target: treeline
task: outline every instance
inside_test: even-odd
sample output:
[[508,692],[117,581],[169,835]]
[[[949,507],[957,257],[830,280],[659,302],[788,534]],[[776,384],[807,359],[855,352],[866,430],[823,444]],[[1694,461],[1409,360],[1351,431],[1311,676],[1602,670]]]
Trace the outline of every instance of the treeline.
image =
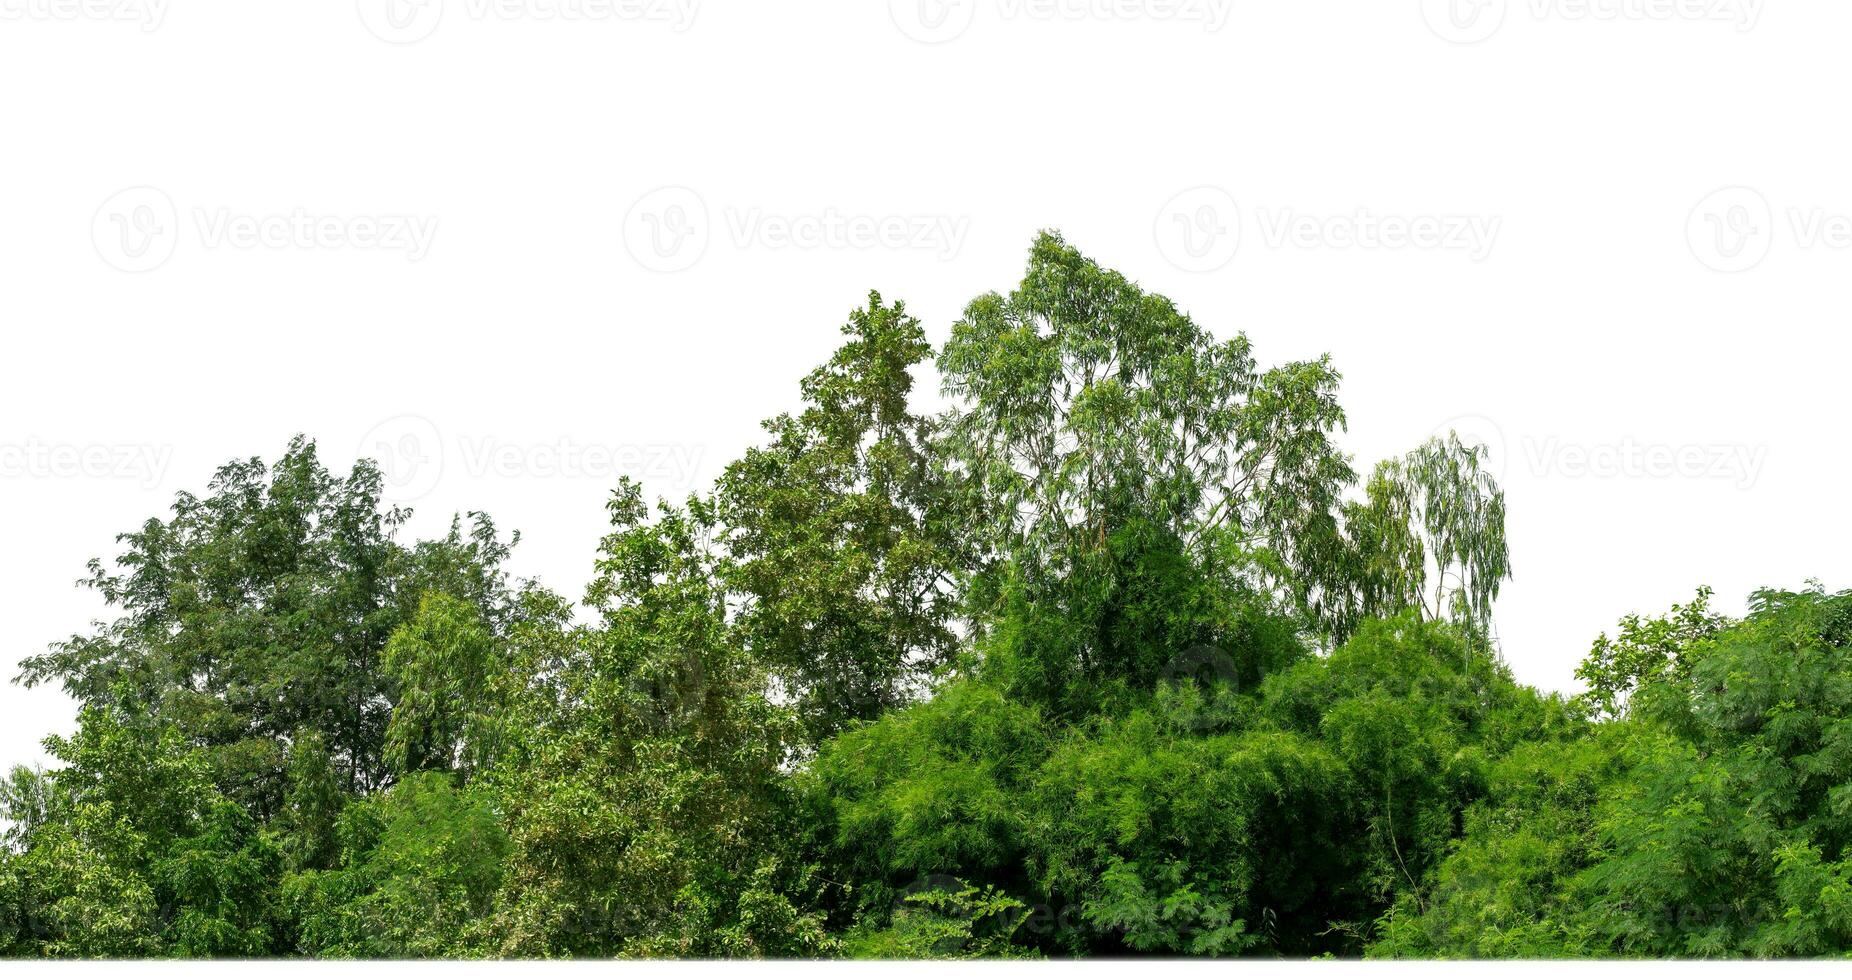
[[[1706,594],[1660,618],[1629,617],[1582,665],[1589,692],[1570,700],[1516,684],[1496,653],[1491,607],[1509,571],[1502,496],[1475,447],[1440,438],[1360,475],[1339,448],[1338,374],[1323,360],[1260,368],[1245,336],[1219,342],[1176,308],[1045,234],[1018,289],[975,299],[938,352],[903,306],[874,296],[844,326],[842,347],[802,382],[802,402],[701,495],[652,503],[630,482],[615,491],[592,582],[579,604],[504,570],[516,538],[474,513],[437,539],[403,543],[372,463],[336,475],[298,438],[276,462],[238,461],[132,533],[86,579],[118,616],[22,662],[22,683],[60,685],[81,704],[75,735],[45,741],[54,769],[16,768],[0,789],[0,954],[17,957],[1204,956],[1820,956],[1852,951],[1852,594],[1760,592],[1742,622],[1714,614]],[[918,415],[914,388],[934,369],[954,409]]]

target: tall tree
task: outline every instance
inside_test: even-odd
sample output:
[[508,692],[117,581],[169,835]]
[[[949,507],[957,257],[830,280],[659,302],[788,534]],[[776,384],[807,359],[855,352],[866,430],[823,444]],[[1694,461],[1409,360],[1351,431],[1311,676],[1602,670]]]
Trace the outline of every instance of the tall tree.
[[1324,616],[1326,628],[1340,640],[1365,619],[1391,616],[1411,608],[1427,619],[1448,619],[1482,642],[1491,640],[1492,605],[1511,570],[1505,531],[1505,493],[1483,466],[1486,448],[1463,444],[1452,431],[1445,437],[1435,437],[1405,456],[1380,462],[1366,485],[1364,501],[1346,503],[1344,527],[1351,541],[1350,588],[1334,590]]
[[596,627],[572,627],[558,607],[515,637],[515,695],[505,704],[507,743],[488,779],[506,816],[513,845],[491,928],[504,955],[794,955],[815,953],[823,941],[820,925],[782,895],[788,869],[778,859],[794,838],[779,822],[789,713],[770,702],[764,669],[731,642],[724,586],[716,574],[712,501],[694,497],[684,508],[662,504],[653,517],[637,483],[626,481],[611,500],[612,531],[605,537],[586,602],[600,614]]
[[1334,508],[1353,471],[1332,440],[1345,418],[1335,398],[1338,376],[1324,360],[1258,370],[1245,335],[1218,342],[1171,303],[1086,258],[1055,234],[1044,234],[1034,243],[1024,281],[1011,295],[986,294],[970,304],[940,356],[946,392],[960,401],[950,418],[945,446],[964,512],[980,549],[970,583],[970,622],[991,656],[1014,661],[1023,689],[1083,710],[1091,696],[1079,688],[1119,681],[1148,687],[1181,652],[1202,644],[1229,646],[1273,595],[1301,595],[1336,576]]
[[497,667],[497,643],[478,608],[441,593],[427,593],[415,617],[395,631],[387,644],[381,670],[395,682],[396,699],[385,735],[386,764],[398,775],[425,770],[469,771],[479,759],[481,746],[468,736],[485,723],[489,679]]
[[318,734],[348,793],[376,788],[389,777],[383,754],[395,685],[380,663],[390,636],[417,613],[425,592],[439,588],[474,603],[490,623],[505,619],[509,603],[502,564],[508,549],[480,514],[468,536],[454,523],[449,536],[407,548],[393,539],[410,512],[381,506],[381,476],[373,462],[362,460],[347,477],[335,477],[320,463],[314,443],[298,437],[273,467],[253,458],[220,468],[205,496],[178,494],[170,520],[153,520],[119,539],[126,548],[110,569],[93,560],[86,584],[123,613],[117,620],[22,661],[21,678],[28,686],[56,680],[83,705],[106,706],[125,689],[207,749],[218,783],[265,820],[282,805],[290,743],[300,733]]
[[915,370],[932,355],[917,319],[872,293],[866,308],[855,311],[841,331],[847,339],[829,361],[802,380],[803,410],[764,423],[773,440],[730,465],[718,483],[717,508],[727,559],[720,573],[743,600],[736,622],[744,643],[793,699],[812,745],[854,721],[872,718],[919,692],[923,675],[950,654],[958,535],[946,506],[944,483],[933,453],[934,422],[911,407]]

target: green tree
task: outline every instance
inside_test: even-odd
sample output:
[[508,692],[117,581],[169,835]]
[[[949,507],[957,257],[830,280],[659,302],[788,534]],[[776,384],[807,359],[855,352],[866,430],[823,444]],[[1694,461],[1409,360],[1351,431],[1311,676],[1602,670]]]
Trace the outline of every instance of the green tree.
[[377,789],[390,777],[384,758],[385,730],[392,712],[392,678],[380,666],[388,637],[416,614],[425,593],[437,587],[477,604],[492,623],[505,616],[508,600],[500,563],[507,555],[490,522],[479,516],[468,538],[454,524],[449,537],[407,548],[392,540],[409,511],[381,508],[381,477],[375,464],[362,460],[346,478],[336,478],[321,465],[314,444],[298,437],[273,467],[256,459],[228,464],[215,474],[207,497],[179,494],[169,521],[153,520],[119,538],[125,548],[112,570],[93,560],[87,585],[123,614],[91,635],[74,637],[22,662],[21,680],[29,686],[56,680],[83,705],[106,706],[124,689],[205,748],[219,786],[265,821],[282,806],[289,743],[301,732],[319,733],[348,793]]
[[1196,644],[1215,644],[1256,593],[1308,596],[1337,575],[1334,507],[1353,471],[1331,437],[1345,422],[1335,397],[1338,375],[1322,360],[1258,371],[1245,335],[1219,343],[1170,302],[1097,265],[1051,233],[1036,240],[1022,285],[1007,297],[992,293],[971,302],[940,356],[946,393],[960,401],[948,424],[945,453],[979,551],[972,575],[969,616],[976,636],[1000,638],[985,654],[1015,658],[1025,693],[1083,711],[1092,696],[1083,688],[1112,679],[1147,688],[1173,656]]
[[899,302],[888,306],[874,293],[865,309],[855,311],[842,331],[847,339],[831,360],[802,381],[804,409],[764,423],[773,440],[728,466],[718,485],[717,514],[728,560],[719,573],[744,599],[736,621],[745,645],[793,698],[811,745],[855,721],[873,718],[919,692],[924,674],[951,653],[957,534],[947,510],[945,486],[933,452],[934,424],[909,406],[916,368],[932,355],[919,324]]
[[469,735],[484,724],[488,680],[497,667],[496,641],[479,608],[441,593],[426,593],[416,616],[393,633],[386,646],[381,670],[395,682],[396,698],[385,735],[385,761],[394,773],[405,774],[426,770],[469,771],[484,747]]
[[287,880],[284,897],[298,926],[301,952],[320,957],[451,957],[476,954],[494,948],[483,927],[502,880],[510,842],[491,800],[479,790],[457,789],[448,773],[420,772],[409,775],[386,792],[356,804],[342,814],[339,829],[341,859],[334,869],[306,871]]
[[1346,502],[1344,526],[1352,542],[1356,566],[1349,576],[1352,590],[1337,590],[1326,621],[1333,634],[1342,639],[1364,619],[1386,617],[1412,608],[1428,619],[1445,618],[1457,623],[1478,642],[1489,642],[1492,634],[1492,604],[1512,570],[1505,533],[1505,495],[1483,467],[1486,447],[1464,444],[1451,431],[1445,438],[1436,437],[1404,457],[1381,462],[1367,482],[1363,501]]
[[601,614],[597,627],[572,627],[560,606],[517,637],[504,757],[487,777],[505,816],[513,846],[490,926],[502,955],[799,955],[824,948],[821,924],[784,895],[785,889],[804,887],[804,871],[780,860],[793,837],[781,822],[786,734],[793,730],[789,711],[770,702],[765,671],[735,646],[726,614],[726,591],[715,573],[713,504],[697,497],[681,508],[663,504],[653,519],[636,483],[625,482],[610,502],[613,528],[604,541],[587,603]]
[[1731,623],[1729,619],[1710,611],[1711,589],[1700,586],[1693,601],[1685,605],[1674,604],[1667,615],[1651,619],[1631,613],[1621,620],[1616,638],[1610,640],[1605,632],[1597,638],[1589,654],[1575,674],[1589,686],[1579,700],[1599,717],[1616,718],[1625,714],[1629,696],[1642,685],[1668,676],[1686,677],[1700,645],[1710,640]]

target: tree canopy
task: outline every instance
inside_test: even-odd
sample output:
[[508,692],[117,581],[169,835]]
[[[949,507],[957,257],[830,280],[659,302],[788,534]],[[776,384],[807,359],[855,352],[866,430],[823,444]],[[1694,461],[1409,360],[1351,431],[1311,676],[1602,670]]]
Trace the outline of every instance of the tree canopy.
[[[658,501],[628,479],[614,489],[587,591],[576,601],[504,570],[518,537],[471,513],[432,540],[403,541],[409,512],[385,505],[375,464],[330,473],[311,440],[296,437],[275,461],[237,460],[134,531],[85,578],[116,617],[21,661],[20,683],[60,685],[80,706],[74,735],[46,739],[49,768],[15,768],[0,787],[0,955],[15,957],[325,957],[1824,956],[1852,952],[1852,593],[1760,591],[1740,621],[1714,612],[1707,589],[1662,617],[1631,615],[1592,645],[1574,698],[1518,684],[1499,654],[1494,603],[1510,575],[1505,498],[1478,448],[1447,433],[1364,471],[1341,448],[1340,376],[1328,358],[1264,366],[1245,334],[1220,335],[1048,232],[1035,240],[1020,284],[973,300],[937,350],[904,304],[872,294],[849,314],[835,355],[798,383],[800,402],[701,493]],[[919,395],[936,385],[951,407],[926,413]]]

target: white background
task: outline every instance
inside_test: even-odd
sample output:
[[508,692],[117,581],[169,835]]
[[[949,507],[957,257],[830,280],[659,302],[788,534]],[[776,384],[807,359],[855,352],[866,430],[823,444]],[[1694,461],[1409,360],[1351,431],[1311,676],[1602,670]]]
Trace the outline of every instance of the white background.
[[[1852,6],[1831,2],[1440,0],[1074,2],[1054,12],[1028,0],[703,0],[696,6],[444,0],[388,11],[383,3],[0,0],[0,328],[7,368],[0,400],[0,663],[36,652],[105,611],[73,583],[85,563],[231,457],[275,457],[298,431],[316,438],[331,465],[382,451],[421,533],[437,533],[456,510],[482,509],[525,534],[516,569],[575,595],[587,577],[609,487],[625,472],[673,496],[704,487],[837,344],[837,327],[871,287],[908,302],[938,342],[971,297],[1016,284],[1035,230],[1056,227],[1081,249],[1177,302],[1219,336],[1247,331],[1263,365],[1331,353],[1340,371],[1359,470],[1453,424],[1494,443],[1510,498],[1515,577],[1496,609],[1505,653],[1521,680],[1567,691],[1591,639],[1629,610],[1658,611],[1709,583],[1732,611],[1757,586],[1852,585],[1852,526],[1839,517],[1852,468],[1845,452],[1846,283],[1852,280],[1852,144],[1844,112]],[[0,691],[0,764],[38,760],[41,736],[70,728],[72,709],[53,689]],[[803,233],[890,218],[910,233],[886,244]]]

